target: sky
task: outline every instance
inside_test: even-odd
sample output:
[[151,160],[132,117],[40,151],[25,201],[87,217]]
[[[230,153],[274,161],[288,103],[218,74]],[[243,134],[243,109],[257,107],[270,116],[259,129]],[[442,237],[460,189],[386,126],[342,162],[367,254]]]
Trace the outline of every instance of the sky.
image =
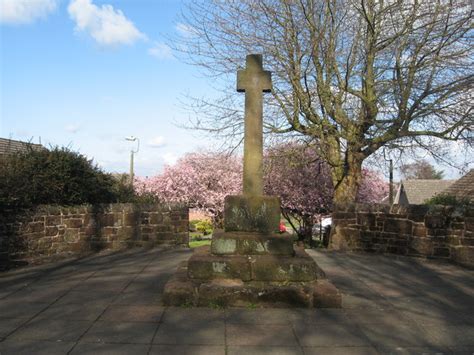
[[208,90],[209,84],[194,68],[175,59],[166,38],[186,29],[177,19],[182,7],[181,0],[0,0],[0,63],[1,67],[0,110],[0,137],[41,143],[46,146],[67,146],[91,158],[105,170],[111,172],[127,172],[129,168],[129,151],[136,148],[136,142],[125,141],[125,137],[134,136],[140,139],[139,153],[135,156],[135,174],[149,177],[159,172],[164,163],[172,163],[186,152],[209,147],[207,140],[179,126],[188,122],[188,114],[179,104],[186,93],[197,95]]
[[[87,156],[108,172],[129,172],[130,149],[137,149],[136,142],[125,141],[126,136],[138,137],[140,141],[139,151],[135,158],[135,175],[151,176],[160,172],[164,164],[172,164],[187,152],[210,148],[220,143],[179,127],[189,122],[188,114],[181,103],[186,95],[212,97],[212,82],[201,75],[196,68],[176,59],[167,39],[177,34],[189,35],[186,26],[179,22],[179,14],[184,11],[183,0],[0,0],[0,137],[41,143],[45,146],[66,146]],[[446,178],[459,178],[459,170],[441,166]]]

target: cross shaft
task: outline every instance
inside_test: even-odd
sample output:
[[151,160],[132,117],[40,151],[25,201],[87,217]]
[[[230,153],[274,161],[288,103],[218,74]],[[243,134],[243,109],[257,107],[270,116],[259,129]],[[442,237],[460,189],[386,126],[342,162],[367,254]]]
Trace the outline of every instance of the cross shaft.
[[271,72],[263,70],[262,61],[262,55],[258,54],[251,54],[246,56],[246,69],[237,71],[237,92],[245,92],[245,113],[244,156],[243,191],[243,195],[263,195],[263,96],[262,92],[271,92],[272,87],[271,78]]

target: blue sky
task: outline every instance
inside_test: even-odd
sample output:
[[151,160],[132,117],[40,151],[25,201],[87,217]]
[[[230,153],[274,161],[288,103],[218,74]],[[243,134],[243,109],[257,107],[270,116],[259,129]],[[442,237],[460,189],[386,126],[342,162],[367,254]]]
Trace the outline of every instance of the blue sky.
[[[135,159],[136,175],[150,176],[160,172],[164,163],[172,163],[184,153],[210,147],[211,139],[198,136],[194,132],[177,127],[188,122],[188,114],[179,104],[186,93],[196,97],[213,95],[211,82],[199,74],[196,68],[175,60],[165,38],[180,33],[186,35],[186,27],[179,23],[178,16],[185,0],[0,0],[0,137],[37,142],[41,139],[43,145],[69,146],[91,158],[105,170],[111,172],[127,172],[129,168],[129,151],[134,145],[123,138],[132,135],[140,138],[140,151]],[[442,165],[446,178],[459,178],[459,171]],[[458,151],[460,161],[466,160],[465,152]]]
[[129,151],[133,144],[123,138],[132,135],[140,138],[140,151],[135,160],[137,175],[152,175],[158,172],[164,163],[170,163],[186,152],[205,146],[206,140],[193,136],[193,132],[176,127],[181,123],[187,122],[187,114],[180,106],[179,101],[186,92],[199,95],[211,86],[193,68],[175,59],[166,43],[166,36],[186,29],[176,20],[183,4],[178,0],[121,0],[1,0],[0,28],[1,50],[0,137],[38,142],[40,138],[43,145],[67,145],[93,159],[107,171],[127,172],[129,165]]

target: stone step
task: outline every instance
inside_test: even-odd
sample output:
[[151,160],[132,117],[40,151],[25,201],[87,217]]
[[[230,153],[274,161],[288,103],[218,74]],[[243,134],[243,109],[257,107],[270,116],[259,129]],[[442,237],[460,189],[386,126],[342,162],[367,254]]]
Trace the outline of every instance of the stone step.
[[296,247],[294,256],[268,255],[217,255],[211,254],[208,250],[202,249],[194,254],[188,261],[188,277],[191,279],[206,280],[210,280],[222,278],[229,279],[239,279],[243,281],[263,281],[294,282],[311,281],[325,278],[324,272],[318,266],[314,260],[302,249]]
[[245,282],[241,280],[229,279],[217,279],[200,283],[194,280],[177,277],[173,277],[165,286],[163,297],[164,304],[168,306],[217,306],[226,307],[230,306],[239,307],[257,306],[262,307],[272,307],[341,308],[342,295],[335,286],[327,280],[320,280],[308,282],[262,282],[255,281]]
[[287,233],[277,234],[266,234],[243,232],[225,232],[221,230],[214,232],[211,245],[211,253],[219,255],[231,255],[235,254],[242,255],[261,255],[265,254],[278,255],[286,255],[290,256],[294,255],[294,250],[293,246],[295,238],[291,235]]

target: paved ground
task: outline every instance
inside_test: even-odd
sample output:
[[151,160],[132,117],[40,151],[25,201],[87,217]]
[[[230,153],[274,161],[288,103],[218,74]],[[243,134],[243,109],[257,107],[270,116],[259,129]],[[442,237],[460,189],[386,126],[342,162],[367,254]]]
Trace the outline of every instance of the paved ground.
[[224,310],[213,309],[165,308],[160,305],[160,294],[166,281],[175,269],[177,264],[190,256],[190,251],[182,249],[171,251],[146,251],[138,250],[90,257],[76,261],[29,268],[0,274],[0,354],[207,354],[371,354],[474,353],[474,272],[450,265],[386,256],[344,254],[310,251],[334,282],[344,293],[344,308],[337,310],[228,309]]

